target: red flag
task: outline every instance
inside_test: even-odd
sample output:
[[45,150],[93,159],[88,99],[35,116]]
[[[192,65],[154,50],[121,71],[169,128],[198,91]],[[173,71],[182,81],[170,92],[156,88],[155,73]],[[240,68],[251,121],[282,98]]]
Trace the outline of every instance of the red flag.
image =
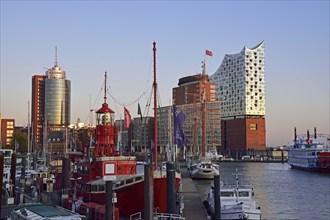
[[124,128],[129,128],[130,126],[131,120],[131,116],[129,112],[126,108],[125,106],[124,109]]
[[209,56],[213,56],[213,55],[212,51],[206,49],[206,55]]

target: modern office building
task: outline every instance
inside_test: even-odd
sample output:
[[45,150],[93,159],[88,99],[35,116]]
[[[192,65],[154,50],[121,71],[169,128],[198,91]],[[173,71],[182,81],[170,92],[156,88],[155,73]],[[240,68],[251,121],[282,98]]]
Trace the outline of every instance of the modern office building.
[[70,141],[69,134],[70,115],[71,91],[71,81],[66,79],[66,72],[60,69],[56,59],[55,61],[55,65],[51,68],[47,70],[45,75],[36,75],[32,77],[32,120],[31,122],[32,126],[33,148],[39,153],[52,150],[52,153],[61,154],[68,150],[68,142]]
[[[185,121],[183,125],[183,129],[187,139],[188,139],[187,150],[190,152],[194,152],[196,155],[202,153],[202,117],[203,119],[202,103],[192,103],[188,104],[180,105],[175,106],[180,109],[186,116]],[[213,101],[211,102],[206,102],[206,125],[205,138],[206,150],[214,149],[220,147],[221,141],[221,132],[220,127],[221,123],[220,110],[220,101]],[[158,133],[159,147],[160,151],[166,151],[166,147],[173,146],[173,106],[166,106],[164,107],[158,108]]]
[[68,126],[70,123],[70,114],[71,92],[71,81],[66,79],[66,72],[60,69],[56,62],[55,66],[48,70],[46,73],[47,76],[45,80],[45,109],[44,113],[49,125],[52,126]]
[[66,72],[60,69],[56,61],[54,67],[45,71],[47,76],[45,80],[45,108],[44,112],[45,120],[45,125],[48,131],[48,139],[44,139],[44,143],[51,142],[51,150],[53,150],[53,153],[62,154],[69,150],[69,146],[70,137],[68,127],[70,123],[71,84],[70,80],[66,80]]
[[216,83],[216,96],[221,102],[221,141],[222,149],[226,151],[235,150],[240,150],[244,151],[251,150],[265,150],[266,145],[265,122],[265,80],[264,57],[264,42],[263,42],[252,48],[244,47],[238,54],[226,54],[219,68],[211,77],[212,81]]
[[133,121],[132,125],[130,129],[133,129],[130,131],[128,131],[128,137],[127,135],[128,143],[131,144],[131,150],[134,151],[139,152],[143,152],[147,150],[145,149],[151,149],[152,147],[154,136],[154,117],[146,116],[148,117],[144,117],[143,116],[142,121],[140,117],[134,118]]

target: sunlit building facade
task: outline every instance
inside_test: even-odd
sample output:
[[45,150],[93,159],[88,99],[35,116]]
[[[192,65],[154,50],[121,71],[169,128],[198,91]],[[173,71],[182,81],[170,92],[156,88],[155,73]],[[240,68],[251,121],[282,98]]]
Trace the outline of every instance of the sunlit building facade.
[[1,125],[1,141],[2,145],[1,148],[9,148],[11,142],[13,138],[13,135],[15,127],[15,120],[13,119],[0,119]]
[[222,139],[221,143],[224,150],[264,150],[266,145],[265,130],[265,80],[264,57],[264,42],[263,42],[252,48],[244,47],[238,54],[226,54],[219,68],[211,77],[212,81],[216,83],[216,95],[221,103],[221,119]]
[[70,139],[70,131],[68,127],[70,123],[71,106],[71,81],[66,79],[66,72],[61,69],[55,60],[55,65],[46,71],[45,75],[36,75],[32,77],[32,133],[33,140],[32,141],[33,151],[40,153],[47,151],[54,151],[51,153],[62,154],[67,150]]
[[45,95],[45,82],[46,76],[44,75],[34,75],[32,78],[32,103],[31,114],[32,112],[31,123],[32,151],[40,151],[42,150],[43,142],[43,133],[44,117]]
[[50,69],[46,73],[47,77],[45,80],[45,109],[44,113],[47,120],[48,125],[57,125],[61,126],[66,125],[66,126],[70,124],[70,112],[71,84],[70,80],[67,80],[65,71],[61,70],[56,63],[56,65]]

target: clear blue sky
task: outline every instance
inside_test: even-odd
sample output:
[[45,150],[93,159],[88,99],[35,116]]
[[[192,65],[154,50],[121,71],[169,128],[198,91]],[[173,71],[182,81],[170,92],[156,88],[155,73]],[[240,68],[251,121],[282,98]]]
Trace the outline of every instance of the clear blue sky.
[[[83,122],[89,123],[89,109],[96,101],[102,86],[104,71],[108,70],[111,92],[118,101],[125,104],[133,116],[137,116],[137,103],[128,105],[145,93],[139,101],[143,110],[150,92],[145,90],[151,87],[153,78],[152,51],[153,40],[157,42],[157,75],[162,107],[168,105],[171,98],[172,88],[177,86],[178,78],[201,72],[201,65],[206,47],[213,52],[213,57],[207,57],[207,74],[212,75],[218,68],[225,54],[238,53],[244,46],[252,47],[265,40],[266,116],[267,143],[269,146],[291,144],[293,137],[293,127],[297,127],[299,133],[305,133],[307,129],[313,130],[315,125],[320,133],[329,133],[329,1],[178,1],[121,1],[5,1],[1,0],[1,91],[0,110],[3,118],[15,118],[17,125],[26,125],[28,120],[28,103],[31,99],[31,81],[33,75],[41,74],[54,65],[55,47],[57,45],[59,66],[66,71],[72,85],[71,122],[75,123],[79,116]],[[109,98],[110,107],[117,113],[116,118],[123,117],[123,107]],[[93,108],[99,108],[102,100]]]

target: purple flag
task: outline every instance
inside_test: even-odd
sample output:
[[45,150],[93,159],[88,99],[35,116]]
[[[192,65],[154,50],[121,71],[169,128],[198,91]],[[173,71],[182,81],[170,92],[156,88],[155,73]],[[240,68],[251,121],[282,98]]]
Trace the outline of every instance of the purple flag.
[[178,144],[176,145],[181,148],[187,144],[187,139],[185,134],[182,128],[182,126],[185,121],[186,116],[185,115],[183,112],[174,105],[173,106],[174,124],[174,144]]

